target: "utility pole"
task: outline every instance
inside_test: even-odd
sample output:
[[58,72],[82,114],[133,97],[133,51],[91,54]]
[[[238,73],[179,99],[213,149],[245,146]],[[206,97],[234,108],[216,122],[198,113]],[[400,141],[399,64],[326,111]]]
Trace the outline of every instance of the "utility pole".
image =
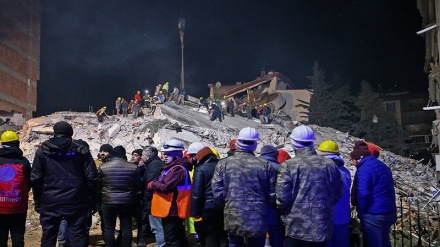
[[181,89],[184,89],[184,35],[185,23],[185,19],[183,18],[179,18],[178,28],[180,33],[181,49],[181,80],[180,85]]

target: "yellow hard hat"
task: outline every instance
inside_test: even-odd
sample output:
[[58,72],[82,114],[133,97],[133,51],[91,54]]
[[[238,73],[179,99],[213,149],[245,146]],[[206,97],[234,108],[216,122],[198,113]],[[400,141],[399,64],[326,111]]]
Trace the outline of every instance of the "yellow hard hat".
[[324,140],[326,141],[322,142],[318,148],[318,151],[327,152],[335,153],[339,152],[339,150],[338,146],[334,141],[330,140]]
[[164,84],[169,84],[169,82],[167,82]]
[[19,140],[19,136],[18,135],[15,131],[8,130],[4,132],[3,133],[1,136],[1,142],[4,143],[15,141]]
[[103,106],[103,109],[106,109],[106,106]]
[[200,100],[204,98],[202,97],[200,97]]
[[162,94],[162,91],[160,91],[158,92]]
[[267,106],[267,103],[264,103],[264,106]]
[[121,97],[116,98],[119,100],[121,100]]
[[137,91],[137,94],[140,94],[140,91]]
[[219,158],[220,160],[220,156],[218,151],[214,148],[211,148],[210,146],[210,148],[214,155],[215,154],[218,160]]

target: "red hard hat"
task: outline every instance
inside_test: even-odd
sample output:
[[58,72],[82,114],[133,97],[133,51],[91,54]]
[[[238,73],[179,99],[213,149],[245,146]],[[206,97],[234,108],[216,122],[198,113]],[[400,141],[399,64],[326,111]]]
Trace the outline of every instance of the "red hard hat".
[[229,149],[232,150],[236,150],[236,139],[234,139],[230,141],[230,144]]

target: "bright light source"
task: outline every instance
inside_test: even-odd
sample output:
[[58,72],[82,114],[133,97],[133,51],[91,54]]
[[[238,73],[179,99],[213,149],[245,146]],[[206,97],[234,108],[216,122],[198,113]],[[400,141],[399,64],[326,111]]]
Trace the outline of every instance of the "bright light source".
[[148,93],[150,91],[146,90],[145,89],[145,93]]

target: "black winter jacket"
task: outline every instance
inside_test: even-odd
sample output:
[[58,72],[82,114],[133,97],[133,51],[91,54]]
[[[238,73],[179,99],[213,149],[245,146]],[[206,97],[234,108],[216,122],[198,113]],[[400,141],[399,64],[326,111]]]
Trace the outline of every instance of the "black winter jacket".
[[149,190],[148,191],[145,187],[149,182],[158,180],[161,173],[161,169],[165,164],[157,155],[156,157],[150,158],[146,163],[146,169],[143,178],[144,186],[143,188],[144,192],[143,197],[144,207],[148,209],[151,209],[151,202],[153,195],[153,191]]
[[54,137],[42,143],[40,148],[36,152],[32,167],[31,176],[31,183],[36,210],[38,210],[42,207],[52,207],[72,209],[90,207],[92,203],[96,202],[99,198],[98,173],[92,157],[87,147],[81,146],[74,143],[71,139],[63,137]]
[[222,208],[220,205],[214,203],[214,198],[212,190],[211,181],[214,173],[215,167],[218,161],[214,154],[209,154],[211,155],[205,156],[207,160],[203,162],[195,168],[193,178],[191,196],[190,215],[193,217],[198,216],[202,216],[203,209]]
[[102,164],[99,169],[101,188],[101,198],[102,204],[132,205],[136,203],[140,192],[140,188],[141,180],[137,164],[133,164],[122,158],[114,157],[109,161]]

